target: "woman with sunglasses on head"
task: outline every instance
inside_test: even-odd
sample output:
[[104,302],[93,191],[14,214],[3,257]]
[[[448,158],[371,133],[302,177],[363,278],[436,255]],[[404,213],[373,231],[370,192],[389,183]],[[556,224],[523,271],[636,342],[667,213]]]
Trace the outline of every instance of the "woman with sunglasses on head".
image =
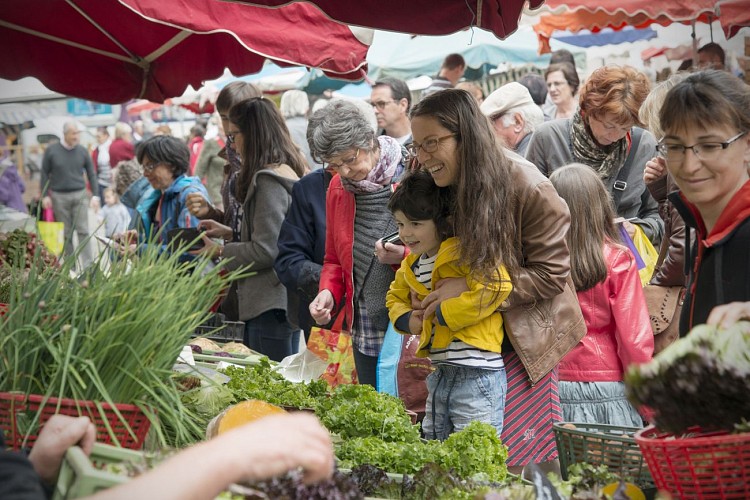
[[378,357],[389,321],[385,300],[386,293],[404,254],[404,246],[377,242],[396,230],[396,224],[387,206],[392,190],[404,169],[401,145],[389,136],[377,136],[369,121],[355,104],[343,100],[334,102],[314,113],[309,122],[307,137],[313,157],[322,162],[325,168],[336,173],[329,185],[326,198],[326,247],[318,294],[309,306],[311,316],[320,326],[329,323],[333,317],[344,320],[343,330],[351,332],[358,382],[375,386]]
[[704,323],[716,324],[726,327],[741,319],[750,319],[750,282],[747,278],[750,268],[750,124],[750,87],[727,72],[710,70],[692,74],[669,90],[660,111],[659,117],[664,136],[659,145],[659,150],[668,171],[680,190],[668,195],[688,226],[694,230],[697,242],[691,247],[687,245],[686,261],[689,269],[687,289],[680,325],[680,334],[685,335],[693,326]]
[[580,105],[571,118],[546,122],[535,129],[525,157],[546,176],[562,166],[575,162],[587,165],[596,171],[607,187],[615,202],[616,214],[628,220],[622,223],[632,236],[635,230],[631,223],[640,226],[653,245],[658,246],[663,233],[663,222],[658,213],[658,205],[644,185],[643,176],[644,166],[653,155],[657,143],[651,133],[640,128],[639,110],[650,89],[650,83],[646,75],[630,67],[605,66],[594,71],[580,90]]
[[[505,266],[514,288],[500,307],[505,335],[501,348],[508,389],[505,399],[502,440],[509,448],[508,465],[517,474],[526,464],[535,463],[551,471],[559,469],[552,425],[554,421],[562,419],[558,394],[556,364],[586,334],[585,325],[570,276],[570,259],[565,238],[570,224],[570,213],[550,182],[532,164],[502,146],[472,95],[459,89],[447,89],[424,98],[411,111],[413,141],[411,148],[422,169],[430,173],[438,186],[451,188],[453,195],[452,217],[456,235],[460,243],[460,262],[468,266],[475,279],[494,276],[500,266]],[[442,301],[459,296],[468,290],[466,279],[441,279],[422,302],[425,317],[434,314]]]
[[[293,142],[281,114],[272,101],[261,97],[256,97],[239,102],[230,109],[227,135],[234,138],[233,146],[241,159],[241,168],[237,176],[234,195],[241,202],[239,219],[241,223],[239,242],[233,239],[233,229],[214,220],[202,220],[199,227],[206,230],[203,240],[206,246],[199,252],[205,255],[226,259],[226,266],[230,270],[247,267],[253,274],[232,285],[222,305],[222,310],[233,311],[245,325],[244,344],[276,361],[297,352],[298,332],[289,322],[287,316],[287,292],[272,267],[278,252],[277,242],[282,223],[291,203],[291,193],[294,183],[305,173],[307,165],[299,150]],[[209,238],[223,238],[226,244],[218,245]]]

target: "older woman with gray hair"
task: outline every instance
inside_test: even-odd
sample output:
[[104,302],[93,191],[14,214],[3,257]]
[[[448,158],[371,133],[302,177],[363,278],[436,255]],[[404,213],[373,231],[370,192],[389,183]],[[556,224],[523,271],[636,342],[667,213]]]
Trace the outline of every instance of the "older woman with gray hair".
[[387,136],[376,136],[368,120],[355,104],[345,101],[334,101],[311,116],[307,134],[307,139],[313,156],[323,163],[327,170],[337,173],[329,184],[326,201],[326,234],[324,262],[319,285],[319,292],[310,305],[310,315],[319,324],[328,324],[333,317],[343,314],[343,329],[351,333],[359,382],[375,386],[376,380],[377,360],[388,324],[388,311],[385,305],[385,295],[395,274],[394,265],[400,263],[405,247],[379,241],[385,236],[395,231],[397,226],[387,207],[392,188],[404,170],[404,160],[401,147],[395,139]]
[[155,200],[159,198],[159,193],[152,187],[147,178],[143,175],[143,171],[139,163],[135,159],[120,162],[115,170],[114,183],[115,190],[123,204],[127,207],[131,217],[128,229],[134,229],[142,232],[151,222],[149,210]]

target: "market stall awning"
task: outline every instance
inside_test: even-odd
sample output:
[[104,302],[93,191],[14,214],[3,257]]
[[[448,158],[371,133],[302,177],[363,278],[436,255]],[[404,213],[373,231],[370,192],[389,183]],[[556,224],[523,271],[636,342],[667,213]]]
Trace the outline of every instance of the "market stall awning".
[[0,77],[10,79],[35,76],[51,89],[60,93],[106,103],[121,103],[134,98],[144,98],[154,102],[181,95],[187,86],[200,87],[203,80],[219,77],[227,67],[235,74],[249,74],[260,70],[267,58],[281,65],[300,65],[320,68],[329,75],[353,81],[361,80],[366,74],[367,39],[361,41],[350,28],[327,18],[316,8],[308,4],[295,4],[272,10],[248,5],[202,0],[28,0],[23,2],[7,2],[0,11],[0,36],[4,42],[0,58]]
[[0,124],[9,125],[19,125],[40,118],[45,118],[53,113],[53,108],[49,106],[35,106],[27,104],[12,103],[0,104]]
[[659,2],[652,0],[630,0],[626,2],[621,0],[546,0],[544,8],[551,13],[540,15],[538,23],[533,27],[539,38],[540,53],[550,52],[549,41],[556,31],[569,31],[574,33],[586,29],[596,34],[605,28],[620,30],[628,26],[639,29],[655,24],[665,26],[673,23],[710,22],[716,18],[715,0],[676,0],[665,2]]
[[[499,37],[504,39],[515,31],[522,11],[527,2],[532,9],[542,5],[545,0],[354,0],[307,0],[331,18],[345,24],[405,33],[428,35],[446,35],[470,27],[478,27],[492,32]],[[296,4],[300,0],[229,0],[232,1],[277,8],[283,6]]]
[[641,29],[637,29],[630,27],[626,27],[621,30],[614,30],[610,28],[605,28],[600,31],[595,33],[588,30],[582,30],[578,33],[564,32],[556,32],[552,38],[561,42],[576,46],[585,48],[636,42],[639,41],[650,40],[658,36],[657,32],[650,27]]
[[750,2],[747,0],[720,0],[717,6],[719,13],[719,19],[727,39],[735,36],[742,27],[750,27]]

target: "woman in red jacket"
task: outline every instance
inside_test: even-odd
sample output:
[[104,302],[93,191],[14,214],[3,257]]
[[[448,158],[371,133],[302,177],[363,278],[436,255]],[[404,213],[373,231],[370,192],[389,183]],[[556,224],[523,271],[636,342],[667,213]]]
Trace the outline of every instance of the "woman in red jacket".
[[653,354],[653,334],[638,272],[634,257],[628,248],[618,243],[619,236],[613,221],[615,216],[609,194],[599,177],[591,168],[581,164],[572,164],[556,170],[549,179],[570,208],[571,224],[567,238],[571,259],[571,272],[588,332],[581,342],[568,353],[559,364],[559,388],[564,420],[568,421],[642,427],[642,418],[626,399],[622,374],[629,364],[649,362]]
[[355,364],[359,382],[376,386],[377,361],[389,320],[384,298],[395,275],[393,265],[400,264],[405,250],[403,246],[386,243],[376,249],[375,242],[396,230],[396,224],[387,206],[393,187],[403,171],[402,149],[395,139],[385,136],[376,137],[374,129],[356,105],[347,101],[334,101],[311,116],[307,132],[307,137],[313,157],[325,164],[325,168],[336,173],[329,185],[326,200],[326,241],[324,262],[319,285],[319,293],[310,305],[310,315],[319,325],[328,324],[333,316],[345,315],[344,330],[351,332]]

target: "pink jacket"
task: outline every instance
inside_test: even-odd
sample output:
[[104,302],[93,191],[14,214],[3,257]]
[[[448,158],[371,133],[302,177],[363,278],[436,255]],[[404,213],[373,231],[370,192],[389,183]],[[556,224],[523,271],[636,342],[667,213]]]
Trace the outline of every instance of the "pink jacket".
[[634,258],[627,248],[612,244],[605,244],[604,255],[609,267],[607,278],[589,290],[577,292],[579,301],[587,329],[586,335],[559,363],[559,380],[564,381],[592,382],[611,381],[622,381],[624,369],[631,364],[648,362],[653,358],[654,339],[639,275]]

